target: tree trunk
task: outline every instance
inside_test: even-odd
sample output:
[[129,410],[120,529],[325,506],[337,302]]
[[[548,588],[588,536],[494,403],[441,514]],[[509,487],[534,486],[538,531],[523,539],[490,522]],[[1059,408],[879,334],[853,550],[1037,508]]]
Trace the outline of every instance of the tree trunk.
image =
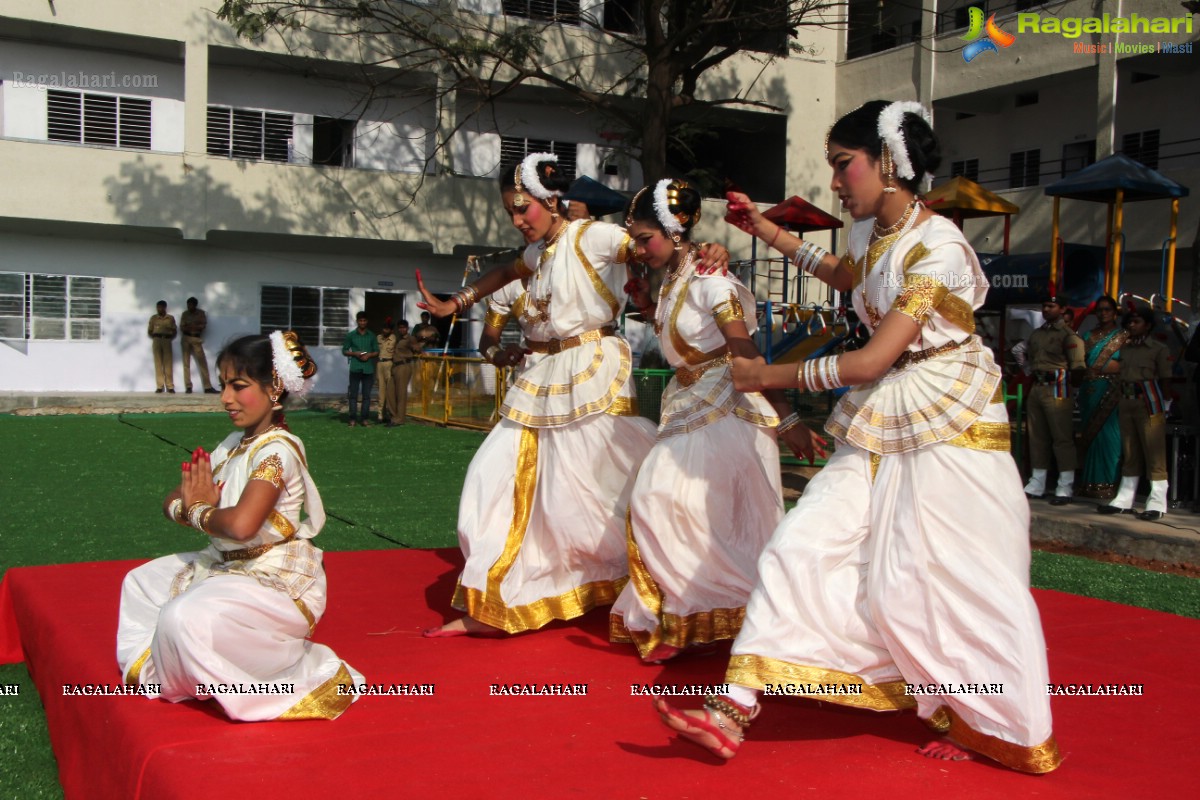
[[645,121],[642,129],[641,154],[640,161],[642,166],[644,184],[649,184],[667,176],[667,144],[670,127],[670,118],[673,102],[674,78],[668,63],[649,63],[645,115]]

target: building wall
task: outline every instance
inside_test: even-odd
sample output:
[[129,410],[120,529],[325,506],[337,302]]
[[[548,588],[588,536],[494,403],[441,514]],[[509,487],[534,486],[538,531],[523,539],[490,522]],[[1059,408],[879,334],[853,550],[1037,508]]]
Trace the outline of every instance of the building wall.
[[[403,293],[407,318],[419,319],[414,270],[423,269],[435,291],[453,291],[458,285],[463,260],[432,257],[423,259],[278,249],[264,250],[173,240],[135,242],[99,239],[38,236],[0,232],[0,271],[103,277],[100,341],[27,341],[24,345],[0,342],[0,391],[153,391],[154,373],[147,323],[158,300],[165,300],[177,322],[189,296],[196,296],[209,316],[205,341],[211,369],[222,343],[238,335],[260,332],[260,292],[263,285],[350,288],[350,302],[344,329],[353,327],[353,314],[364,307],[367,292]],[[346,390],[348,368],[338,344],[309,348],[319,368],[314,391],[334,393]],[[179,338],[175,340],[175,388],[183,390]],[[200,387],[198,375],[193,374],[193,386]]]
[[0,135],[10,138],[37,140],[47,140],[47,89],[58,89],[150,99],[152,119],[152,151],[179,153],[183,151],[183,64],[118,53],[19,41],[6,41],[0,51],[0,120]]

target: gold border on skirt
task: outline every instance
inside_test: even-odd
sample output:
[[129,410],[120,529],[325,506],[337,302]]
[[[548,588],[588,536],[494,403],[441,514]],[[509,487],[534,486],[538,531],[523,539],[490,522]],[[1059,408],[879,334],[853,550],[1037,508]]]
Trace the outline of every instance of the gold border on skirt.
[[834,703],[879,711],[898,710],[916,707],[916,699],[906,694],[906,683],[902,680],[870,685],[857,675],[825,668],[795,664],[763,656],[751,655],[733,655],[726,672],[726,682],[763,690],[767,684],[833,684],[862,687],[861,694],[822,694],[811,698]]

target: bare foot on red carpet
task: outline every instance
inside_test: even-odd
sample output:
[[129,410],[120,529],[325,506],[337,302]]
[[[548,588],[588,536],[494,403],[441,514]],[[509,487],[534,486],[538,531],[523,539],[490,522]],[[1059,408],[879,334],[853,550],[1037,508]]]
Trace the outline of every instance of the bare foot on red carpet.
[[468,616],[464,616],[438,627],[429,629],[423,632],[423,636],[427,638],[448,638],[462,636],[470,636],[494,638],[503,637],[506,633],[500,629],[478,621]]
[[931,742],[916,751],[917,753],[929,758],[954,761],[960,761],[973,760],[972,754],[947,739],[941,739]]
[[718,711],[711,711],[707,708],[698,710],[684,710],[675,708],[662,698],[654,698],[654,707],[663,723],[686,739],[699,745],[715,755],[725,759],[732,759],[736,754],[742,742],[742,728],[734,721]]

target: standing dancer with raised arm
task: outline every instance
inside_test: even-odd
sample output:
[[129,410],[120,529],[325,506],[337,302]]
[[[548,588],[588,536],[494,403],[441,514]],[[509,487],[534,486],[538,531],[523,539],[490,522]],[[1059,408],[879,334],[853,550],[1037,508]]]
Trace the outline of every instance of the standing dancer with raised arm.
[[[759,562],[759,576],[725,676],[728,693],[709,697],[699,711],[682,711],[659,699],[655,705],[666,725],[721,757],[733,758],[759,709],[758,692],[770,689],[878,711],[912,708],[927,725],[946,736],[919,751],[931,757],[958,761],[979,753],[1013,769],[1034,773],[1051,772],[1061,761],[1051,727],[1046,655],[1038,612],[1029,591],[1029,511],[1015,464],[1008,452],[1010,435],[997,366],[975,332],[973,310],[984,302],[987,283],[973,251],[953,223],[926,210],[918,199],[921,182],[937,168],[941,152],[921,105],[873,101],[843,117],[830,130],[826,155],[833,172],[831,186],[855,221],[843,260],[782,231],[763,217],[745,195],[730,194],[730,209],[742,227],[788,255],[801,268],[853,297],[854,308],[874,333],[863,349],[788,366],[735,358],[734,384],[744,392],[793,385],[813,392],[851,385],[826,426],[839,447],[778,528]],[[960,693],[958,687],[983,687],[983,691]]]
[[654,320],[664,354],[676,371],[663,397],[658,439],[639,471],[630,506],[629,537],[630,580],[613,607],[609,637],[614,641],[634,643],[645,661],[662,661],[688,648],[736,637],[757,575],[757,560],[784,511],[776,432],[798,455],[813,456],[814,436],[792,411],[782,392],[744,393],[734,389],[730,365],[733,356],[758,357],[752,338],[756,307],[752,293],[732,275],[697,275],[690,233],[700,217],[700,194],[683,181],[664,179],[636,194],[625,221],[640,261],[667,273],[655,304],[645,289],[633,296],[644,317]]
[[619,226],[587,220],[569,222],[561,215],[559,197],[570,184],[551,154],[534,154],[501,175],[501,196],[507,213],[528,244],[521,261],[486,273],[445,302],[436,299],[417,276],[425,307],[439,317],[464,312],[479,299],[520,278],[528,282],[519,313],[527,347],[500,349],[497,343],[485,344],[484,358],[499,367],[526,363],[505,398],[500,420],[476,453],[466,476],[458,518],[459,542],[467,560],[451,604],[466,615],[426,632],[425,636],[498,635],[537,629],[555,619],[572,619],[615,600],[627,577],[624,520],[634,476],[653,443],[654,425],[637,414],[630,347],[616,331],[616,319],[625,302],[626,265],[633,252],[628,235]]

